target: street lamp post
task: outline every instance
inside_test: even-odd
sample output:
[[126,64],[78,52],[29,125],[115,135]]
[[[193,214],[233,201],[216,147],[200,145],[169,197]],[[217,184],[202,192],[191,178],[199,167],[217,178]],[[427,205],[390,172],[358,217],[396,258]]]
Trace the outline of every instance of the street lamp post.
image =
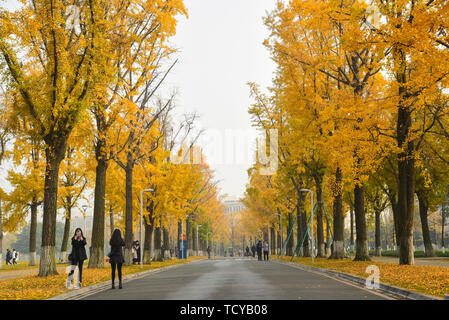
[[199,255],[199,227],[203,226],[201,225],[199,225],[197,224],[196,241],[196,251],[198,257]]
[[[151,188],[150,189],[146,189],[141,191],[140,196],[140,246],[142,246],[143,245],[142,236],[143,215],[143,193],[146,192],[152,192],[155,190]],[[143,269],[143,251],[141,248],[141,252],[140,263],[141,269]]]
[[311,196],[311,249],[312,265],[314,262],[314,234],[313,225],[314,221],[313,216],[313,191],[309,189],[300,189],[301,192],[309,192]]

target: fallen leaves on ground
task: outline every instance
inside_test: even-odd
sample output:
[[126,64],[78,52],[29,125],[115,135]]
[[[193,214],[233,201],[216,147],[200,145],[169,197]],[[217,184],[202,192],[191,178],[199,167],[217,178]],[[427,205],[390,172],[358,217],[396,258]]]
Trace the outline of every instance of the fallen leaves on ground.
[[[65,287],[67,276],[66,272],[59,272],[58,275],[40,278],[35,274],[15,278],[0,280],[0,300],[40,300],[47,299],[60,294],[70,291]],[[104,269],[95,269],[83,268],[82,281],[83,287],[110,280],[111,278],[111,269],[109,263],[105,263]],[[122,267],[123,276],[144,271],[178,264],[201,259],[205,257],[190,257],[187,259],[174,259],[161,262],[153,262],[149,265],[144,265],[142,270],[139,265],[127,266]]]
[[[435,266],[399,265],[395,263],[385,262],[363,261],[354,261],[350,259],[335,260],[324,258],[315,258],[313,266],[320,268],[328,269],[354,275],[363,278],[367,278],[370,274],[366,272],[367,267],[371,265],[378,266],[380,273],[380,282],[386,284],[421,293],[438,297],[443,298],[445,294],[449,294],[449,267]],[[311,258],[299,258],[297,263],[312,266]],[[282,257],[281,260],[290,262],[292,257]],[[294,263],[297,258],[293,258]]]

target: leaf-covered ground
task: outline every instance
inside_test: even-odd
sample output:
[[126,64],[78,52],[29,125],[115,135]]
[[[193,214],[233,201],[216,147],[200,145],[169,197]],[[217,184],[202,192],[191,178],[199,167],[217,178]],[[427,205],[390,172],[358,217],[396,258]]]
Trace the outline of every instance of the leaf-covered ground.
[[[370,265],[375,265],[379,268],[380,274],[380,282],[413,291],[442,298],[445,294],[449,294],[449,267],[431,266],[416,266],[400,265],[393,263],[385,262],[363,261],[354,261],[350,259],[338,260],[334,260],[323,258],[315,258],[313,266],[337,271],[365,278],[369,276],[365,269]],[[312,265],[311,258],[299,258],[297,263],[307,265]],[[290,262],[292,257],[282,257],[281,260]],[[296,262],[296,257],[291,261]]]
[[[0,300],[40,300],[49,298],[69,291],[65,286],[67,275],[65,272],[59,272],[59,275],[42,278],[37,277],[37,271],[36,274],[10,279],[0,280]],[[106,281],[111,279],[111,269],[109,263],[105,263],[105,269],[93,269],[83,268],[83,287]],[[142,270],[139,265],[127,266],[123,266],[122,271],[124,276],[128,274],[169,266],[196,260],[204,258],[202,257],[190,257],[187,259],[174,259],[161,262],[153,262],[149,265],[144,265]]]

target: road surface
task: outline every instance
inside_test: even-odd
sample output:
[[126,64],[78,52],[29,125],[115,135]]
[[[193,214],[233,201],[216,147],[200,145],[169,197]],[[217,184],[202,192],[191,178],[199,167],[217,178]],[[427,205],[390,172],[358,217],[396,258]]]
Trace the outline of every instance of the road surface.
[[115,290],[110,289],[82,298],[86,300],[225,300],[313,300],[317,299],[384,300],[388,297],[349,283],[312,272],[306,271],[273,261],[258,261],[252,258],[224,258],[212,260],[202,260],[137,279],[124,282],[124,288],[120,290],[117,285]]

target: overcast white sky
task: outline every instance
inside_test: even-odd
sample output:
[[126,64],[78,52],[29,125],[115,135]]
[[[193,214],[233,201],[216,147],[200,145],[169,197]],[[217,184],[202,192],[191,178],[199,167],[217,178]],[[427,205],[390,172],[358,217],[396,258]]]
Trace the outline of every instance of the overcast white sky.
[[[264,87],[270,86],[275,66],[262,43],[268,34],[262,19],[266,14],[266,10],[270,11],[274,8],[276,0],[184,0],[190,18],[182,17],[179,22],[177,34],[170,42],[180,51],[177,55],[179,62],[167,78],[165,85],[165,90],[177,89],[178,93],[176,115],[195,112],[200,115],[199,127],[205,129],[205,133],[199,141],[215,174],[222,192],[234,197],[242,197],[247,181],[247,169],[251,166],[255,141],[255,132],[252,128],[247,111],[251,103],[247,81],[255,82]],[[7,168],[1,168],[0,181],[5,190],[9,189],[5,180]],[[12,8],[18,4],[16,0],[0,0],[4,6]]]
[[[182,18],[179,23],[177,34],[171,41],[180,51],[178,55],[180,62],[169,77],[167,85],[178,89],[179,94],[177,99],[178,113],[189,112],[197,112],[201,117],[200,124],[206,131],[199,143],[203,148],[220,184],[222,192],[232,196],[239,197],[243,194],[247,180],[246,170],[251,166],[252,153],[255,138],[247,111],[251,103],[247,81],[255,82],[264,87],[271,85],[271,81],[275,67],[262,43],[268,34],[262,19],[266,14],[266,10],[274,9],[276,0],[184,0],[190,15],[188,19]],[[239,136],[241,140],[233,139],[233,136]]]

